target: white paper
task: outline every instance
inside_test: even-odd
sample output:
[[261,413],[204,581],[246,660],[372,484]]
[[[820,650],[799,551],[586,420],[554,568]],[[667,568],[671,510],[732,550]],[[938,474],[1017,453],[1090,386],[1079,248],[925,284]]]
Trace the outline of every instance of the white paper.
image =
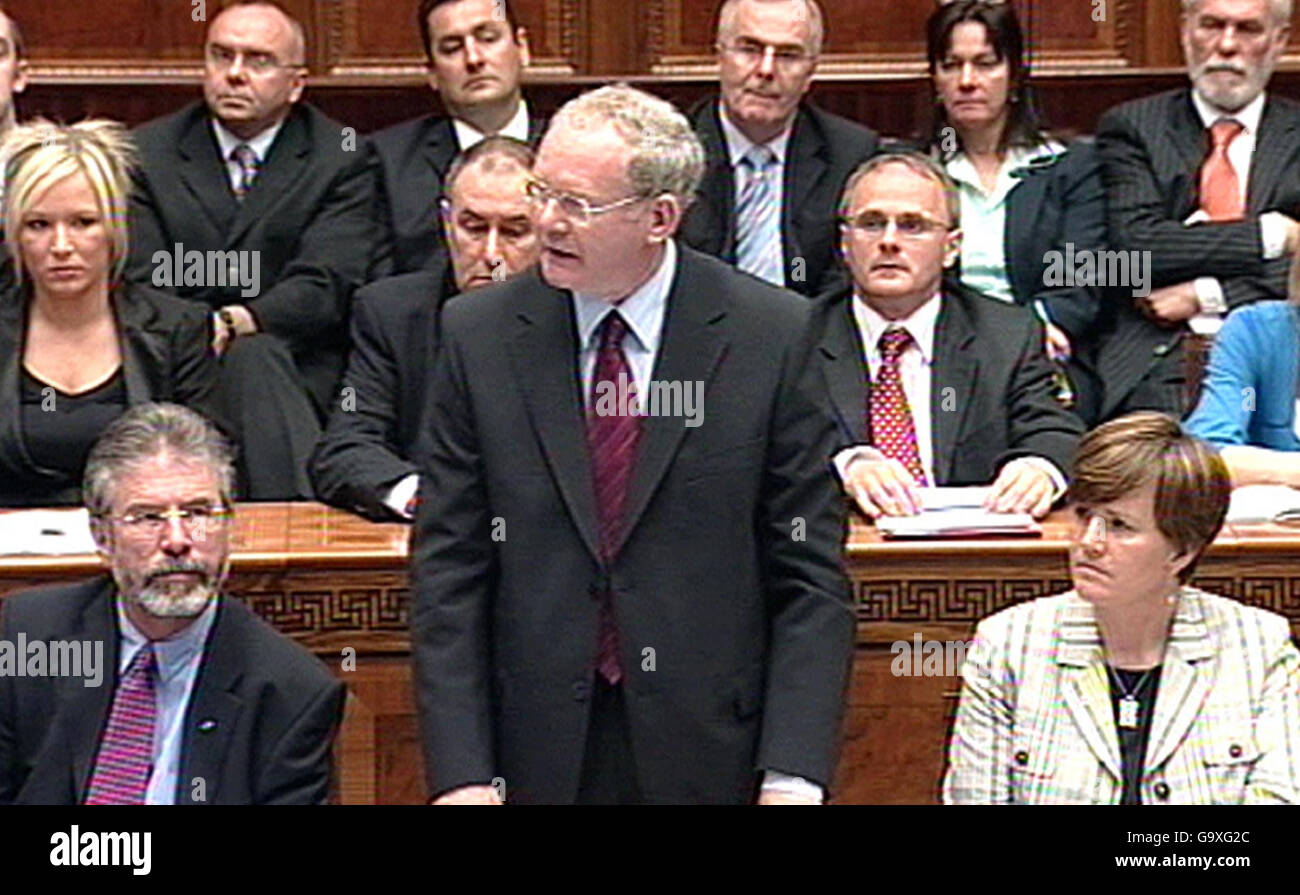
[[78,555],[95,553],[95,546],[89,530],[89,514],[85,509],[71,510],[22,510],[0,513],[0,555]]
[[1249,485],[1236,488],[1232,492],[1227,521],[1235,523],[1264,522],[1272,521],[1285,513],[1300,513],[1300,491],[1284,485]]
[[1002,533],[1012,534],[1034,532],[1040,530],[1029,513],[992,513],[979,509],[958,507],[942,510],[928,510],[918,515],[895,517],[881,516],[876,521],[876,528],[887,536],[900,537],[917,537],[964,533]]
[[981,509],[991,489],[986,486],[956,487],[945,486],[919,488],[922,508],[926,511],[943,510],[953,508]]

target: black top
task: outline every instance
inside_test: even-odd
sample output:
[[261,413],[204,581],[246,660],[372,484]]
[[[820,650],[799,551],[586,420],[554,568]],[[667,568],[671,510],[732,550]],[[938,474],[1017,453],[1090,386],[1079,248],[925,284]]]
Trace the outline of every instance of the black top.
[[[1161,672],[1161,665],[1148,670],[1132,671],[1114,668],[1109,668],[1113,711],[1120,745],[1123,786],[1121,804],[1132,805],[1141,804],[1140,786]],[[1138,703],[1138,726],[1126,727],[1120,725],[1120,707],[1122,698],[1125,693],[1134,695]]]
[[[55,490],[75,485],[80,482],[89,451],[104,428],[123,413],[127,406],[125,380],[120,364],[111,377],[97,387],[74,395],[66,393],[34,376],[26,367],[21,368],[20,397],[22,435],[27,453],[37,465],[58,473],[61,481],[54,485]],[[30,484],[32,495],[50,493],[51,482],[32,480]]]

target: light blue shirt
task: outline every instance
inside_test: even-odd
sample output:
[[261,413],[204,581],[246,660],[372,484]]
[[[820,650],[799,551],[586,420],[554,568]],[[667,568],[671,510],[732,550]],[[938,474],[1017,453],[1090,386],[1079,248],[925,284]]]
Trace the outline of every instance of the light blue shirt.
[[[792,128],[788,126],[782,133],[765,144],[772,153],[775,160],[770,173],[771,180],[770,187],[777,212],[774,218],[767,220],[759,242],[764,245],[783,246],[781,223],[785,216],[783,194],[788,148]],[[738,206],[746,185],[747,178],[738,174],[748,171],[748,167],[741,164],[743,158],[757,145],[751,141],[731,122],[725,109],[720,102],[719,107],[719,117],[731,167],[738,176],[733,176],[734,189],[733,209]],[[782,286],[787,285],[784,256],[782,251],[770,260],[771,268],[763,278]]]
[[[208,635],[215,620],[216,602],[214,598],[192,623],[170,639],[153,642],[158,678],[155,682],[156,720],[153,750],[153,767],[145,797],[145,804],[174,804],[180,766],[185,717],[201,664]],[[120,640],[118,680],[148,640],[128,618],[120,598],[116,605]]]
[[599,347],[599,329],[608,313],[616,308],[628,325],[628,333],[624,340],[623,347],[638,394],[646,396],[660,345],[668,298],[676,270],[678,253],[674,240],[665,242],[665,250],[659,266],[645,283],[616,305],[603,299],[574,293],[573,297],[579,340],[579,368],[581,372],[583,401],[585,406],[590,404],[596,359]]

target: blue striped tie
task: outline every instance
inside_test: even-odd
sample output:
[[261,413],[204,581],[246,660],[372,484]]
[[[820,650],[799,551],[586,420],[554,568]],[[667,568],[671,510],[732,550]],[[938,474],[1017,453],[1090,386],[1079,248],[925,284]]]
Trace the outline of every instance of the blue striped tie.
[[753,146],[740,161],[740,167],[745,173],[745,183],[736,207],[736,262],[738,268],[779,286],[785,286],[784,267],[779,214],[772,178],[777,159],[771,149],[764,145]]

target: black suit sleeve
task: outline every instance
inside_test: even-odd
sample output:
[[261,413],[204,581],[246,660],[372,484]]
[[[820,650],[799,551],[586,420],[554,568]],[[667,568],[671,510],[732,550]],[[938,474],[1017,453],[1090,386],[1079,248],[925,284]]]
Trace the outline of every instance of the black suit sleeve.
[[[1064,253],[1066,245],[1072,244],[1076,252],[1083,250],[1097,252],[1106,248],[1106,198],[1102,180],[1100,158],[1092,147],[1077,142],[1070,152],[1075,160],[1061,164],[1068,164],[1068,172],[1063,171],[1060,181],[1061,220],[1062,224],[1059,241],[1052,249]],[[1067,333],[1075,345],[1088,332],[1097,316],[1100,306],[1099,291],[1091,286],[1044,288],[1033,296],[1033,301],[1043,301],[1050,319]],[[1041,271],[1043,258],[1027,259],[1034,269]]]
[[[375,223],[374,235],[366,278],[366,282],[373,282],[396,273],[395,260],[395,241],[392,222],[392,212],[388,202],[382,160],[378,150],[373,141],[367,139],[366,148],[367,165],[373,188],[372,219]],[[429,201],[437,201],[432,196]]]
[[[353,348],[343,380],[344,398],[335,409],[310,461],[309,471],[315,495],[325,503],[358,513],[376,521],[392,521],[398,517],[383,501],[390,487],[418,470],[413,462],[398,453],[398,372],[393,345],[386,338],[373,302],[363,299],[355,303],[351,329]],[[417,412],[422,408],[405,408],[406,412]]]
[[124,275],[125,281],[146,284],[152,284],[154,265],[152,259],[158,250],[172,252],[172,246],[167,243],[161,218],[149,179],[140,168],[132,170],[132,191],[129,206],[129,255]]
[[212,316],[204,309],[196,307],[186,311],[171,334],[172,368],[170,372],[174,401],[215,419],[215,391],[219,367],[217,359],[211,348],[212,338]]
[[1006,411],[1008,415],[1008,451],[996,460],[995,469],[999,470],[1009,460],[1022,456],[1038,456],[1049,460],[1067,477],[1071,474],[1074,451],[1083,432],[1082,422],[1057,401],[1053,377],[1053,366],[1045,354],[1043,325],[1037,318],[1032,318],[1013,367],[1006,398]]
[[373,199],[372,173],[364,154],[340,170],[326,198],[303,228],[293,260],[285,267],[275,285],[247,304],[262,330],[281,337],[297,350],[311,349],[318,340],[341,332],[346,322],[351,294],[364,280],[371,252]]
[[846,532],[845,505],[829,462],[839,442],[818,368],[809,356],[815,333],[808,326],[799,345],[788,345],[784,358],[781,391],[777,397],[764,476],[761,515],[766,597],[771,637],[758,768],[801,776],[829,788],[839,750],[838,736],[853,649],[855,626],[849,585],[842,569],[842,545]]
[[434,369],[427,414],[422,426],[420,505],[414,531],[411,620],[414,679],[428,787],[434,795],[465,785],[489,782],[495,774],[489,654],[491,602],[498,572],[491,539],[488,496],[481,476],[482,460],[456,328],[453,302],[444,312],[444,338]]
[[1169,218],[1166,209],[1168,198],[1153,166],[1142,127],[1150,130],[1160,126],[1155,120],[1135,121],[1122,111],[1111,111],[1101,118],[1096,141],[1102,157],[1110,221],[1111,248],[1123,251],[1151,251],[1151,287],[1156,288],[1183,283],[1207,275],[1225,281],[1233,277],[1260,276],[1264,271],[1259,220],[1254,216],[1238,222],[1207,223],[1190,226]]
[[258,782],[256,804],[325,804],[329,791],[334,735],[341,721],[347,690],[341,682],[332,681],[317,691],[274,744],[265,764],[266,772]]

